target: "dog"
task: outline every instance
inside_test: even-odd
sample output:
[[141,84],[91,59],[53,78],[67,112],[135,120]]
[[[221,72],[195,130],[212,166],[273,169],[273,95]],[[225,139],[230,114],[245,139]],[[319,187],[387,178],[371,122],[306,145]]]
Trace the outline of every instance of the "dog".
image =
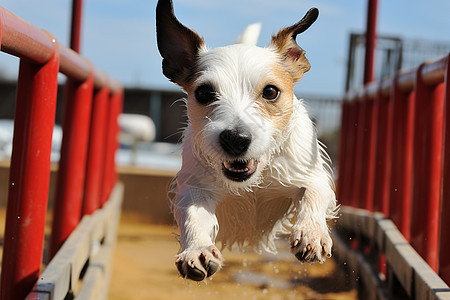
[[170,198],[173,213],[179,228],[181,249],[175,260],[176,267],[183,278],[199,281],[211,276],[223,267],[224,259],[216,243],[220,241],[222,248],[252,248],[258,251],[277,252],[275,240],[282,235],[290,234],[290,251],[302,262],[322,262],[331,255],[332,241],[326,221],[337,216],[337,207],[329,159],[322,145],[317,139],[316,130],[302,102],[296,98],[293,91],[294,85],[310,68],[305,52],[296,42],[296,36],[309,28],[318,17],[318,10],[312,7],[297,24],[282,29],[272,37],[269,47],[263,48],[252,45],[237,44],[207,50],[204,39],[176,19],[172,0],[159,0],[156,9],[156,25],[158,49],[163,59],[162,66],[163,74],[187,93],[188,124],[183,133],[182,166],[173,182]]

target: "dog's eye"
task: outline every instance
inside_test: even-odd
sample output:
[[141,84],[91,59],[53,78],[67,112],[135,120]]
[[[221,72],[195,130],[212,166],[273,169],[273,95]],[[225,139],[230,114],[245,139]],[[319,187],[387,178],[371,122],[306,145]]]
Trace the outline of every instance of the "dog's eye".
[[211,86],[207,85],[201,85],[201,86],[197,88],[195,92],[195,96],[198,102],[205,105],[210,103],[216,100],[216,93]]
[[278,88],[272,85],[267,85],[264,89],[262,95],[263,98],[270,101],[276,101],[278,98],[280,94],[280,92]]

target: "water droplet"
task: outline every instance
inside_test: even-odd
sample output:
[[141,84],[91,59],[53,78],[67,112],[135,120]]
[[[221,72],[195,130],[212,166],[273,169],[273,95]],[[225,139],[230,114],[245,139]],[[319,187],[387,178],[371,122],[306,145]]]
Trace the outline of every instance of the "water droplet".
[[243,262],[243,267],[247,267],[248,263],[247,265],[247,259],[244,259]]
[[264,294],[268,294],[268,289],[263,289],[262,292]]

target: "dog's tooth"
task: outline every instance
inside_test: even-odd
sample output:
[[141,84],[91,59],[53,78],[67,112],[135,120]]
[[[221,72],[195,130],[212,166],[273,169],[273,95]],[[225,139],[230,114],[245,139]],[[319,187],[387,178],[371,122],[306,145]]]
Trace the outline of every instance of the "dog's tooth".
[[225,168],[229,169],[230,170],[232,168],[230,163],[226,161],[224,163]]
[[251,159],[248,163],[247,165],[248,169],[252,169],[253,168],[255,164],[255,160],[253,159]]

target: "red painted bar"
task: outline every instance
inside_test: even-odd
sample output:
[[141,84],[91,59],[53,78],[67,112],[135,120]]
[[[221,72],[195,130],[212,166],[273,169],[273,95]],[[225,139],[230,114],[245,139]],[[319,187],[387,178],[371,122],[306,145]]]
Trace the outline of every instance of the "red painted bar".
[[[52,56],[53,52],[52,43],[48,36],[44,31],[15,15],[0,6],[0,18],[2,25],[2,36],[1,51],[22,58],[26,58],[37,63],[46,63]],[[56,42],[59,54],[60,68],[60,72],[73,79],[80,81],[85,81],[90,76],[91,70],[87,60],[57,41]],[[106,85],[109,80],[107,76],[98,70],[94,68],[94,87],[99,89]],[[113,91],[120,88],[121,85],[117,84],[112,87]]]
[[80,43],[82,16],[82,9],[83,5],[82,0],[72,0],[72,9],[71,30],[71,35],[70,48],[74,50],[75,52],[80,53]]
[[375,47],[376,39],[376,30],[377,12],[377,8],[378,0],[368,0],[366,32],[366,43],[365,56],[364,79],[364,84],[367,84],[373,80],[374,58]]
[[391,146],[391,175],[389,187],[389,216],[407,240],[410,240],[410,214],[412,181],[413,142],[415,95],[414,91],[406,92],[402,91],[398,83],[400,77],[396,75],[391,93],[391,97],[393,100],[393,116]]
[[357,207],[362,207],[360,198],[361,194],[361,188],[362,180],[361,176],[362,172],[364,151],[364,134],[365,136],[364,127],[364,121],[366,108],[365,102],[360,99],[356,99],[357,111],[354,145],[354,157],[355,159],[353,168],[352,185],[352,206]]
[[101,205],[103,205],[109,197],[109,195],[118,178],[118,176],[115,167],[115,154],[118,147],[118,138],[119,130],[118,117],[122,109],[122,101],[123,95],[122,91],[117,91],[111,95],[110,100],[109,107],[109,111],[107,123],[107,146],[105,158],[104,175],[102,191],[102,201]]
[[417,71],[417,75],[415,85],[415,103],[413,157],[413,178],[411,212],[411,218],[415,221],[410,223],[411,244],[416,250],[428,263],[435,271],[437,269],[438,233],[441,171],[442,136],[443,122],[444,84],[442,83],[434,87],[430,87],[424,84],[422,78],[422,71],[424,64]]
[[357,207],[371,210],[372,204],[373,182],[373,165],[374,155],[372,147],[373,138],[372,137],[372,125],[374,121],[375,112],[374,111],[374,100],[369,98],[368,94],[365,94],[360,101],[360,108],[358,120],[358,124],[361,124],[358,129],[356,157],[356,171],[354,179],[355,190],[356,198],[354,198],[355,203],[357,203]]
[[[357,149],[357,143],[356,143],[358,131],[358,119],[359,115],[358,112],[360,108],[360,102],[356,101],[351,101],[350,108],[350,113],[351,117],[349,122],[351,122],[350,129],[348,136],[347,145],[348,153],[348,157],[353,158],[355,157]],[[356,166],[355,159],[348,159],[346,167],[346,180],[343,184],[347,187],[345,188],[346,196],[346,203],[351,206],[356,206],[354,195],[356,187],[354,183],[354,175],[356,172]]]
[[84,191],[86,168],[86,163],[93,92],[93,74],[86,81],[81,83],[71,79],[68,79],[64,88],[64,99],[63,136],[59,166],[58,177],[53,217],[51,242],[50,247],[50,256],[53,257],[59,249],[62,244],[78,224],[81,218],[81,210]]
[[[37,63],[44,64],[51,59],[53,52],[53,44],[46,33],[24,20],[18,17],[2,7],[0,7],[0,17],[2,25],[2,38],[1,51],[22,58],[26,58]],[[29,47],[29,45],[33,45],[33,47]]]
[[441,182],[442,186],[442,191],[440,207],[440,215],[439,250],[438,271],[441,278],[450,286],[450,257],[448,254],[450,247],[450,236],[449,232],[450,228],[450,55],[447,57],[444,80],[445,84],[444,131],[443,149],[444,149],[443,157],[442,180]]
[[346,200],[345,191],[345,187],[347,164],[347,157],[349,149],[347,147],[349,136],[350,127],[349,129],[350,121],[350,110],[351,102],[344,100],[342,104],[341,123],[339,142],[339,155],[338,174],[337,197],[338,201],[345,206],[347,204]]
[[105,159],[107,118],[109,98],[109,87],[105,87],[95,92],[93,101],[93,105],[91,117],[91,124],[88,151],[84,197],[82,209],[82,215],[88,214],[92,214],[95,210],[101,206],[102,200],[104,170]]
[[374,202],[373,209],[374,211],[381,212],[386,216],[388,215],[389,195],[390,165],[390,155],[392,127],[393,118],[392,111],[392,102],[388,96],[384,95],[380,87],[380,89],[377,94],[376,107],[377,105],[377,118],[376,127],[378,128],[375,147],[375,169],[373,195]]
[[0,299],[23,299],[31,289],[39,276],[41,266],[43,250],[45,218],[47,207],[50,172],[50,165],[51,143],[55,117],[59,60],[57,49],[55,45],[54,54],[46,64],[40,65],[21,58],[19,74],[16,103],[14,129],[13,152],[11,160],[9,188],[6,219],[5,237],[2,263]]
[[[53,130],[56,102],[58,70],[69,77],[69,81],[87,82],[96,89],[122,93],[121,87],[97,69],[93,69],[88,61],[63,45],[57,42],[44,31],[0,7],[1,51],[21,58],[17,95],[13,150],[10,172],[10,182],[6,220],[4,248],[2,263],[0,300],[24,298],[34,284],[39,275],[42,260],[45,218],[47,205],[50,168],[51,139]],[[86,167],[84,163],[79,166],[70,166],[80,158],[76,158],[65,166],[63,161],[60,171],[60,176],[66,178],[70,177],[70,183],[60,186],[62,197],[79,197],[79,187],[81,179],[77,175],[76,167]],[[72,136],[65,131],[65,144],[61,159],[68,161],[64,157],[83,153],[72,153],[78,142],[74,142],[83,131],[78,129],[88,125],[91,117],[88,112],[88,121],[81,125],[71,124]],[[73,213],[69,203],[64,209]],[[92,97],[92,92],[88,98],[84,98],[84,102],[89,102]],[[105,86],[111,82],[115,83],[111,87]],[[67,110],[77,109],[68,105]],[[81,91],[73,91],[74,96]],[[102,168],[99,176],[104,176]],[[80,189],[84,189],[83,182]],[[62,127],[68,128],[67,124]]]
[[378,129],[377,118],[377,107],[374,103],[379,99],[373,99],[368,95],[366,99],[366,107],[365,130],[364,153],[364,157],[363,161],[364,163],[361,176],[363,180],[361,198],[362,203],[361,207],[370,211],[373,211],[373,195],[374,185],[375,163],[375,150],[377,133]]

